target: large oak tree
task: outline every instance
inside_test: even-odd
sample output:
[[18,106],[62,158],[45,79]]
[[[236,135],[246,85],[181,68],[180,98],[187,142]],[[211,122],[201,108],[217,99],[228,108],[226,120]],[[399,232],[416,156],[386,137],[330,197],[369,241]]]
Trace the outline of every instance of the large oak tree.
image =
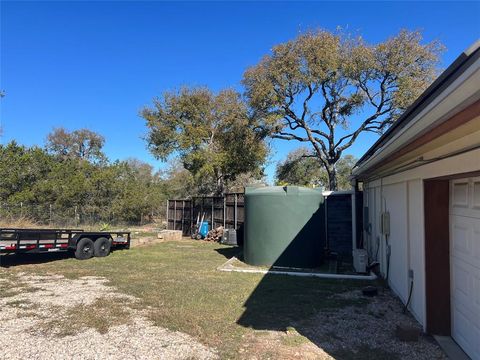
[[227,183],[233,181],[241,174],[256,172],[261,173],[267,152],[267,148],[263,140],[263,135],[248,115],[248,109],[240,94],[233,90],[223,90],[216,94],[205,88],[184,88],[179,91],[167,92],[161,97],[154,99],[153,107],[145,108],[140,115],[145,119],[149,131],[146,138],[150,150],[158,159],[165,160],[172,154],[179,156],[185,169],[191,172],[201,193],[205,194],[210,193],[221,194],[224,190]]
[[62,127],[59,128],[55,128],[52,132],[48,134],[46,142],[46,147],[49,152],[58,156],[63,159],[80,159],[92,162],[93,163],[99,163],[107,160],[102,150],[106,139],[101,135],[88,129],[79,129],[70,132]]
[[436,42],[422,44],[420,32],[403,31],[379,44],[368,44],[360,37],[352,37],[340,31],[335,33],[320,31],[303,34],[291,41],[275,46],[270,54],[245,72],[243,82],[252,113],[262,128],[273,138],[310,143],[313,155],[328,172],[330,190],[337,190],[337,174],[336,165],[345,150],[353,144],[362,132],[381,133],[398,118],[399,114],[408,107],[433,80],[437,74],[438,56],[443,47]]
[[[328,174],[323,166],[313,157],[309,156],[310,150],[304,147],[291,151],[283,161],[277,163],[275,176],[277,185],[288,185],[313,186],[327,188],[329,184]],[[353,167],[356,163],[357,159],[351,155],[345,155],[336,163],[337,185],[338,190],[349,190],[351,187],[349,178]]]

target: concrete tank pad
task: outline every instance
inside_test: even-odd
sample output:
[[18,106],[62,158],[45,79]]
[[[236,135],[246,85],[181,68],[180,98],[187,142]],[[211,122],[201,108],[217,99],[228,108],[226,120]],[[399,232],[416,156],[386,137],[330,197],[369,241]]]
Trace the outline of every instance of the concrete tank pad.
[[373,272],[367,275],[357,274],[339,274],[328,272],[329,268],[311,269],[294,268],[269,266],[252,266],[245,263],[235,257],[233,257],[217,268],[218,271],[231,272],[253,273],[262,274],[272,274],[296,276],[325,278],[330,279],[343,279],[366,280],[374,280],[378,278]]

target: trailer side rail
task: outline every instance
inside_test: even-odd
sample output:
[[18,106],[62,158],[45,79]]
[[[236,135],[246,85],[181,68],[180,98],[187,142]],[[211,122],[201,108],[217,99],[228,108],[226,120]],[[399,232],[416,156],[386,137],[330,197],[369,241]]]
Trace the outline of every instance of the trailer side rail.
[[78,241],[84,238],[88,238],[94,242],[99,239],[105,239],[109,240],[111,249],[120,248],[130,248],[131,232],[92,232],[81,229],[38,229],[0,228],[0,253],[30,253],[53,252],[76,250]]

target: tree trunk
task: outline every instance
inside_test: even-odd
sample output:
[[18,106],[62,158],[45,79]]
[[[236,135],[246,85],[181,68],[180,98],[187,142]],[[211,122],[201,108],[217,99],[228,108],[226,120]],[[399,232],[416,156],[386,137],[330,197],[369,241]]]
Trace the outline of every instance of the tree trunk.
[[330,164],[327,168],[327,172],[329,180],[329,190],[332,191],[336,191],[337,189],[337,185],[336,170],[334,165],[332,164]]
[[214,195],[218,196],[222,196],[224,192],[225,188],[224,179],[223,181],[223,176],[219,176],[221,177],[217,177],[217,181],[216,194]]

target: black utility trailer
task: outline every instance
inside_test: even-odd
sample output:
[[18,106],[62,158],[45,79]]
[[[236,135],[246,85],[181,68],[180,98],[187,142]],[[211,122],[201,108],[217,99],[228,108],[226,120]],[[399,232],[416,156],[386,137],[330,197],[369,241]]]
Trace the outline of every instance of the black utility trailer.
[[98,257],[103,257],[108,255],[111,250],[120,248],[127,249],[130,247],[130,232],[94,232],[77,229],[31,229],[9,228],[0,228],[0,253],[15,254],[30,253],[64,252],[69,251],[73,253],[77,259],[88,259],[93,256]]

